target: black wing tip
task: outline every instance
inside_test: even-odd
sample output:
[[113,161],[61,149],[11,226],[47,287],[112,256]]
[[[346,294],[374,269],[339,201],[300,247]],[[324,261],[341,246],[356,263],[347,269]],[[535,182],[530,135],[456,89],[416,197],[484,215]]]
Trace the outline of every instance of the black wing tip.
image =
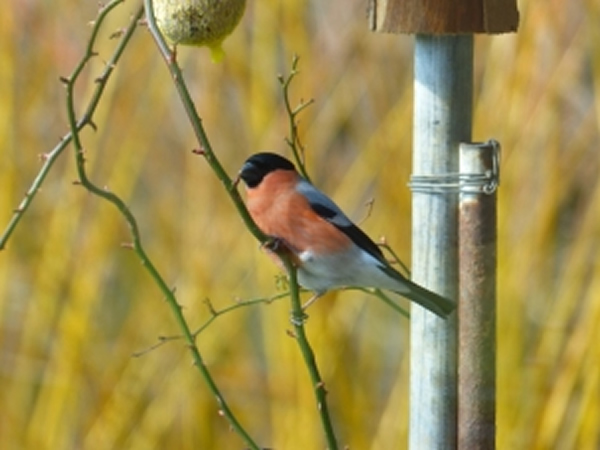
[[354,224],[347,226],[337,226],[342,231],[359,247],[380,261],[385,262],[385,258],[381,249],[370,237],[357,226]]

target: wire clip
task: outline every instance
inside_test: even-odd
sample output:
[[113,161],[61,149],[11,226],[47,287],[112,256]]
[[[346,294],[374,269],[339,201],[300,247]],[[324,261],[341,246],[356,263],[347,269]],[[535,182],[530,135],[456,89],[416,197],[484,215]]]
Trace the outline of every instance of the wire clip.
[[501,147],[498,141],[489,139],[486,143],[464,143],[460,144],[461,152],[467,150],[477,150],[486,159],[485,166],[490,167],[479,173],[451,173],[431,175],[412,175],[408,186],[413,192],[424,193],[434,193],[438,194],[449,193],[456,193],[483,194],[490,195],[496,192],[500,182],[500,159]]

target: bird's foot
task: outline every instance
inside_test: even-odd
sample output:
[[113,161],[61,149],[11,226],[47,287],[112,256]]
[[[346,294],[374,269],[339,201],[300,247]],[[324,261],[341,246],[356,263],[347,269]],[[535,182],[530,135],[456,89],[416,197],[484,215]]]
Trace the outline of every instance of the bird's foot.
[[276,237],[270,237],[261,245],[268,250],[273,252],[274,253],[278,253],[278,252],[283,250],[287,250],[287,247],[283,239]]
[[298,314],[297,314],[293,311],[291,312],[290,317],[290,322],[295,326],[299,327],[304,325],[309,316],[308,315],[304,313],[303,308],[301,312],[302,313]]

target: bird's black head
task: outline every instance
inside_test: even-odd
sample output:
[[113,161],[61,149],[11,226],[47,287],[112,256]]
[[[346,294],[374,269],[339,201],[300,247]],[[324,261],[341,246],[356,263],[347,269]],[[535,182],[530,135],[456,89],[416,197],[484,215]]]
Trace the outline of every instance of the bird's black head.
[[292,162],[277,154],[265,152],[255,154],[246,160],[239,174],[239,176],[249,188],[253,188],[259,185],[265,176],[276,170],[289,170],[294,171],[295,167]]

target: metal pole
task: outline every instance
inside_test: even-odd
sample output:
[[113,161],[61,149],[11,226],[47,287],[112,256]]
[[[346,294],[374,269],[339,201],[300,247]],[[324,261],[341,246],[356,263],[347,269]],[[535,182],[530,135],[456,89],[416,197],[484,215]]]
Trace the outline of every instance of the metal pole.
[[496,190],[499,182],[499,146],[494,140],[483,144],[464,144],[460,146],[460,163],[461,183],[459,213],[459,231],[460,253],[459,277],[460,283],[458,389],[458,441],[460,450],[491,450],[495,449],[496,349]]
[[[457,299],[458,285],[458,272],[457,189],[445,189],[436,177],[442,180],[450,174],[457,174],[459,167],[458,149],[460,142],[469,142],[471,137],[473,36],[469,35],[435,36],[430,35],[417,35],[415,49],[414,135],[413,176],[431,180],[431,185],[421,182],[418,190],[413,186],[413,242],[412,274],[415,281],[449,298]],[[444,321],[418,306],[412,306],[411,323],[410,435],[409,444],[412,450],[455,449],[457,444],[457,327],[456,314]]]

